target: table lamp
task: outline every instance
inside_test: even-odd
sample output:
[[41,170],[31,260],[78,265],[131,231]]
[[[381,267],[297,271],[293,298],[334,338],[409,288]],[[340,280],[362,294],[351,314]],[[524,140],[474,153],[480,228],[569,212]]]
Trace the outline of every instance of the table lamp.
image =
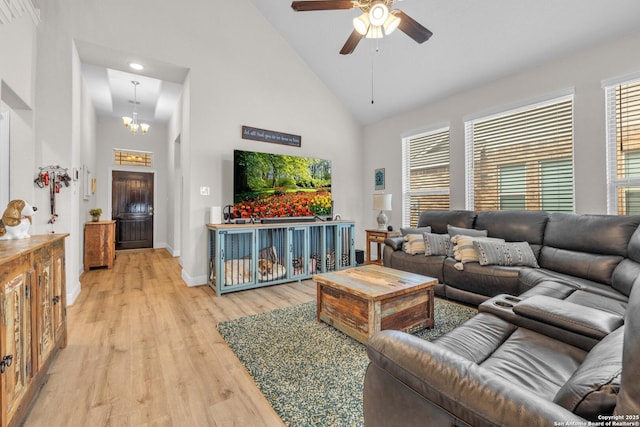
[[386,230],[388,219],[384,211],[392,211],[392,194],[373,194],[373,209],[381,211],[377,217],[378,229],[381,230]]

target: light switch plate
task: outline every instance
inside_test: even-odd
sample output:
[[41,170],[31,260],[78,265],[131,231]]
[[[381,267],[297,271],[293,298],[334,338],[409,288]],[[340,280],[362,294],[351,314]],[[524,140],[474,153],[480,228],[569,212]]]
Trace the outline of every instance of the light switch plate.
[[210,188],[206,186],[200,186],[200,195],[203,196],[209,196],[210,194]]

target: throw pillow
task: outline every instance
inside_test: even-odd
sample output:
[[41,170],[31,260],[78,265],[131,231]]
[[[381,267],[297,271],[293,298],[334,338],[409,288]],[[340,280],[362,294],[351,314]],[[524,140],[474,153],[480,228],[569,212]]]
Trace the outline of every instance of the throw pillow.
[[453,245],[450,237],[448,234],[444,234],[424,233],[425,255],[428,256],[442,255],[451,256],[453,255],[452,249]]
[[430,233],[431,229],[430,225],[425,227],[405,227],[400,229],[402,236],[405,236],[411,234],[418,234],[422,235],[424,233]]
[[481,230],[458,227],[447,225],[448,234],[451,236],[461,235],[475,237],[488,237],[488,230]]
[[474,245],[474,241],[479,240],[493,241],[497,242],[504,243],[503,239],[483,237],[474,237],[462,235],[456,235],[450,239],[455,245],[453,251],[455,259],[462,263],[479,262],[479,256],[477,248]]
[[539,268],[536,258],[528,242],[507,242],[503,243],[478,239],[472,243],[477,249],[480,265],[487,265],[516,266],[527,266]]
[[403,249],[405,253],[412,255],[420,254],[424,254],[425,250],[425,245],[423,236],[418,234],[409,234],[404,237],[405,241],[403,245]]

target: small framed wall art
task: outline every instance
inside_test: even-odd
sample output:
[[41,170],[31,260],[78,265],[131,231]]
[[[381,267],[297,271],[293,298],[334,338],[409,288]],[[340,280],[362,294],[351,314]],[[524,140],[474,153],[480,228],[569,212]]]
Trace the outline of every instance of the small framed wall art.
[[378,168],[380,169],[375,169],[374,177],[375,183],[375,190],[384,190],[385,188],[385,169],[383,168]]

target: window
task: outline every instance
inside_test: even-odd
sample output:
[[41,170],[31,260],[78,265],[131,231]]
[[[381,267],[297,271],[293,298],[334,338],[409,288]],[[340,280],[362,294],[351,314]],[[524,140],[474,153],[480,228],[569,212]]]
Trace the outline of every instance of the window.
[[119,165],[139,166],[143,166],[150,167],[152,162],[152,152],[134,151],[130,150],[126,151],[115,149],[114,152],[114,164]]
[[607,155],[608,177],[608,212],[612,214],[625,215],[640,214],[640,79],[607,86],[605,87],[607,119]]
[[479,210],[507,210],[512,209],[553,211],[558,212],[573,212],[574,189],[573,180],[573,96],[567,96],[538,104],[465,122],[466,142],[467,209]]
[[449,172],[449,127],[408,137],[403,140],[403,226],[416,226],[421,212],[428,209],[449,209],[450,205],[449,192],[450,177]]

